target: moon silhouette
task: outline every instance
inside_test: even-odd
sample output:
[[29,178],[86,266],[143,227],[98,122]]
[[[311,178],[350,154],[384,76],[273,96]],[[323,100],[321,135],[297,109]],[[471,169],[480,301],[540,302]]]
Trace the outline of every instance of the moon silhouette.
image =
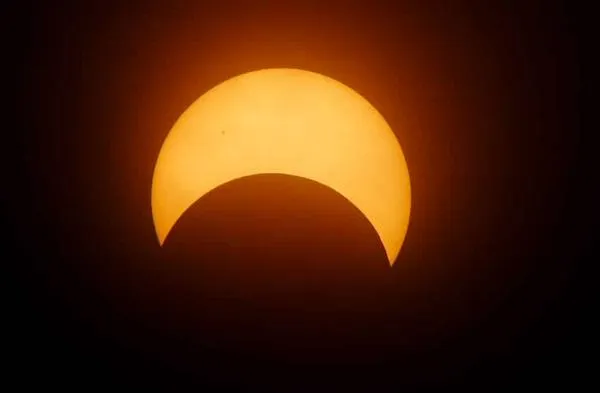
[[164,141],[156,162],[152,184],[152,213],[158,241],[162,245],[176,222],[191,205],[214,188],[236,179],[259,174],[284,174],[306,178],[325,185],[345,197],[360,210],[374,227],[385,249],[390,265],[395,261],[404,241],[408,227],[411,204],[409,172],[401,147],[395,135],[383,117],[368,101],[346,85],[318,73],[296,69],[276,68],[254,71],[231,78],[211,89],[194,102],[178,119]]

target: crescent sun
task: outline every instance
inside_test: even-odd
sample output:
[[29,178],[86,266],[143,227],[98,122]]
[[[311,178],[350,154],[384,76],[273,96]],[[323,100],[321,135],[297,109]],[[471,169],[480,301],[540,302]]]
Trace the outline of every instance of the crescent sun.
[[165,139],[157,159],[152,180],[151,202],[154,224],[159,243],[163,244],[174,225],[190,206],[214,188],[233,180],[252,175],[273,173],[303,177],[325,185],[342,195],[358,208],[374,227],[385,249],[390,265],[394,263],[403,244],[408,227],[411,204],[410,180],[405,158],[396,136],[381,114],[363,97],[347,86],[329,77],[314,72],[287,68],[274,68],[249,72],[229,79],[213,88],[200,97],[180,116]]

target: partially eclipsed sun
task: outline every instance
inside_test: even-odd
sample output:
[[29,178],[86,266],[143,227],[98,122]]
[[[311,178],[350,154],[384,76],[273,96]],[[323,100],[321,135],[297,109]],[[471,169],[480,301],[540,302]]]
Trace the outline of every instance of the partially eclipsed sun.
[[252,175],[269,173],[293,175],[313,180],[331,188],[344,196],[362,212],[375,228],[386,251],[390,264],[394,263],[403,243],[408,227],[411,203],[409,174],[403,152],[392,130],[377,110],[365,99],[350,88],[330,78],[316,73],[295,69],[265,69],[240,75],[221,83],[196,100],[179,118],[165,140],[156,163],[152,185],[152,210],[156,232],[161,246],[177,221],[191,205],[214,188],[236,179]]

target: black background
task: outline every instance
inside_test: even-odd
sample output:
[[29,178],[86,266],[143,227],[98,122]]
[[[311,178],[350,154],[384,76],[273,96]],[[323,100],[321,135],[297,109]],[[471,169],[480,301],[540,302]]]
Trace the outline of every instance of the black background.
[[[580,109],[581,77],[577,19],[574,10],[559,2],[433,2],[424,5],[366,2],[312,3],[225,2],[29,3],[11,11],[8,37],[16,57],[17,120],[8,134],[6,171],[17,192],[3,192],[9,231],[7,261],[22,272],[10,301],[16,312],[13,363],[22,382],[52,386],[152,387],[171,390],[189,386],[249,390],[300,391],[470,387],[480,390],[512,388],[523,381],[531,386],[574,386],[592,371],[588,362],[591,287],[582,282],[588,242],[585,180]],[[375,105],[393,128],[403,148],[411,176],[413,205],[407,238],[395,265],[390,269],[376,233],[360,212],[332,190],[307,180],[281,175],[260,175],[223,185],[196,203],[177,224],[162,250],[156,242],[150,208],[152,168],[166,134],[181,112],[207,89],[236,74],[268,67],[295,67],[323,73],[353,88]]]

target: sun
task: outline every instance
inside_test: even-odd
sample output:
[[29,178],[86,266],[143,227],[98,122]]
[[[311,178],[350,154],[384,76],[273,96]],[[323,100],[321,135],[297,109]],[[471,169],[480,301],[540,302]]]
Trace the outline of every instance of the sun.
[[405,158],[397,138],[384,118],[368,101],[346,85],[321,74],[297,69],[275,68],[255,71],[236,76],[216,86],[197,99],[179,118],[167,136],[159,153],[153,176],[151,201],[154,222],[158,240],[162,244],[177,221],[194,202],[216,187],[239,178],[259,174],[277,173],[302,177],[318,182],[340,193],[358,208],[373,225],[385,249],[390,265],[394,263],[405,239],[410,217],[411,199],[409,174]]

